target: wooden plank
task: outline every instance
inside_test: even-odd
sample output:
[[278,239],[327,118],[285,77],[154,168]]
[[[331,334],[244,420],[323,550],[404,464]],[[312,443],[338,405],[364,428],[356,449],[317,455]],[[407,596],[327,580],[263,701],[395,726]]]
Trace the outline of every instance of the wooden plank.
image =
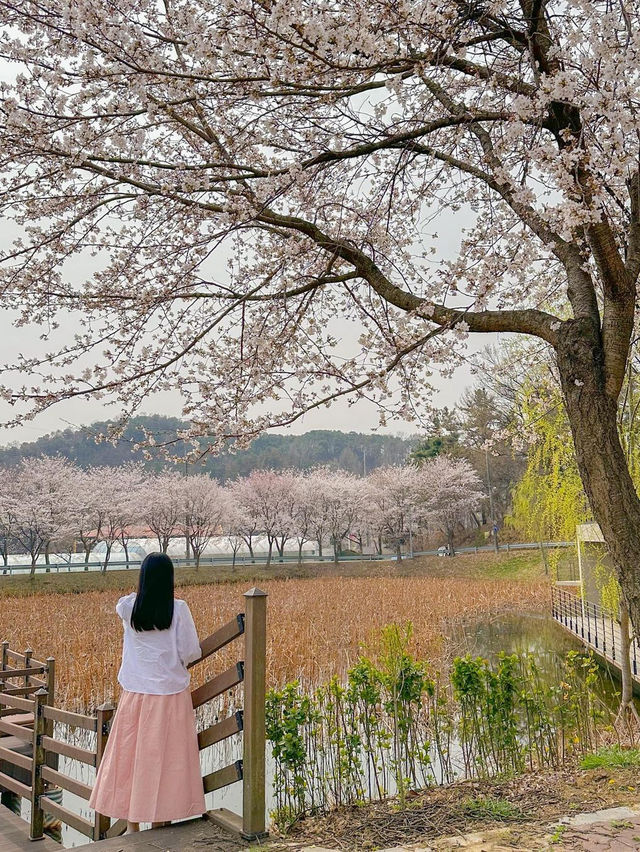
[[8,735],[13,736],[28,742],[31,742],[33,735],[32,731],[28,728],[1,720],[0,721],[0,732]]
[[37,689],[46,688],[46,682],[33,678],[32,677],[32,682],[29,686],[15,687],[8,684],[4,684],[3,689],[3,695],[28,695],[34,693]]
[[203,782],[204,792],[208,793],[227,786],[243,779],[242,760],[238,760],[233,763],[219,770],[213,772],[203,777]]
[[44,673],[47,669],[43,666],[38,666],[36,667],[32,667],[20,669],[12,669],[0,670],[0,680],[8,679],[27,676]]
[[120,837],[126,832],[127,828],[127,821],[123,819],[119,819],[114,823],[109,828],[106,833],[106,837],[109,838]]
[[42,768],[41,772],[43,779],[88,801],[92,792],[92,786],[83,783],[45,765]]
[[33,762],[32,758],[11,749],[0,746],[0,760],[3,760],[16,766],[24,769],[31,772],[33,767]]
[[34,704],[33,700],[21,698],[16,696],[0,692],[0,705],[22,710],[29,712],[33,711]]
[[19,652],[7,648],[7,658],[13,659],[14,661],[25,664],[28,660],[30,665],[38,666],[46,669],[47,667],[46,662],[34,659],[30,654],[27,656]]
[[225,808],[219,808],[205,812],[205,818],[227,831],[242,838],[242,817]]
[[22,711],[18,711],[11,709],[7,709],[5,710],[0,710],[0,718],[4,718],[4,720],[19,725],[32,727],[34,720],[34,715],[32,712]]
[[43,714],[45,718],[65,724],[72,727],[76,727],[95,732],[97,729],[97,722],[96,718],[63,710],[53,707],[47,706],[43,708]]
[[231,620],[209,636],[202,640],[201,645],[201,649],[202,653],[199,659],[189,664],[189,668],[195,665],[221,649],[244,633],[244,614],[240,613],[235,618]]
[[46,751],[65,756],[92,766],[96,766],[96,756],[94,752],[69,744],[58,741],[51,737],[43,736],[43,745]]
[[199,749],[202,750],[227,738],[243,730],[243,716],[242,711],[237,711],[235,714],[207,728],[198,734],[198,739]]
[[198,707],[242,682],[244,675],[244,666],[243,662],[239,662],[196,689],[191,694],[194,709]]
[[50,799],[45,795],[40,798],[40,805],[43,811],[59,819],[66,824],[88,837],[92,839],[93,833],[93,823],[87,820]]
[[4,773],[0,772],[0,786],[18,795],[28,799],[31,795],[31,788]]
[[33,852],[61,852],[61,846],[47,836],[40,840],[34,845],[28,838],[29,824],[6,807],[0,805],[0,852]]

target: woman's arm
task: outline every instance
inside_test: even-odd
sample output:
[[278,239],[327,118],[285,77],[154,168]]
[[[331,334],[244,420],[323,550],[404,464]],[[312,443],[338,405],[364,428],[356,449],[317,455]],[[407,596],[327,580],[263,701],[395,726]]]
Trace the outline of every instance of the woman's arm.
[[192,616],[188,606],[185,602],[181,602],[179,609],[179,620],[177,626],[177,644],[179,656],[185,666],[201,657],[201,650],[200,643]]

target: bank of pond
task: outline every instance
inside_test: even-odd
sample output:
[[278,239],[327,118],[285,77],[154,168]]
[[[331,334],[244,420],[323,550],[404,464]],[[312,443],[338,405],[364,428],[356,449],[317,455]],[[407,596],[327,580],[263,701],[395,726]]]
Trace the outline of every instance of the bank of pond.
[[576,648],[550,619],[524,616],[452,624],[443,646],[454,651],[444,657],[437,668],[411,654],[411,625],[389,625],[382,630],[375,646],[355,660],[344,679],[333,678],[319,686],[294,681],[267,693],[267,734],[271,751],[270,772],[273,782],[271,818],[281,831],[303,817],[327,812],[331,809],[396,796],[400,808],[415,790],[465,779],[506,777],[534,770],[562,768],[606,745],[626,742],[629,732],[616,729],[614,722],[618,706],[617,686],[592,656]]

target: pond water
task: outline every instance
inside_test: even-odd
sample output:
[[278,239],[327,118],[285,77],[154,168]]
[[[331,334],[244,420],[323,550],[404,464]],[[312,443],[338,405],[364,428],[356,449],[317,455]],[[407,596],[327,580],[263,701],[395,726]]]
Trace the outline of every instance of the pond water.
[[[485,657],[494,663],[500,653],[529,653],[535,656],[544,680],[549,684],[556,683],[557,663],[570,651],[578,651],[583,647],[577,638],[561,627],[551,616],[545,614],[504,615],[488,620],[459,620],[450,622],[444,627],[450,656],[468,654]],[[618,708],[620,684],[608,668],[599,665],[599,682],[597,691],[604,704],[615,714]]]
[[[535,655],[542,675],[555,683],[558,662],[568,651],[579,650],[580,644],[559,626],[549,615],[504,615],[486,620],[460,620],[448,622],[443,627],[445,653],[450,657],[467,653],[495,660],[500,652],[510,653],[527,652]],[[203,774],[213,771],[241,757],[241,738],[237,736],[226,741],[223,747],[211,748],[201,754]],[[206,795],[207,808],[225,807],[240,814],[242,807],[242,783],[236,783],[225,789]],[[599,692],[604,703],[615,712],[616,707],[618,684],[607,670],[601,669]],[[94,770],[61,757],[60,770],[89,784],[93,784]],[[63,795],[63,805],[91,820],[94,815],[84,801],[66,791]],[[63,826],[63,844],[67,849],[84,844],[88,841],[76,831]],[[268,754],[267,765],[267,815],[275,806],[272,789],[273,766]]]

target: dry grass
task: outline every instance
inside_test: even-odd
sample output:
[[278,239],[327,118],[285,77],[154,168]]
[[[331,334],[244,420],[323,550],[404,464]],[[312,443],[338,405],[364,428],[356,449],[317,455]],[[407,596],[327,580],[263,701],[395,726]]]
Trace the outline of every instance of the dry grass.
[[[343,672],[355,659],[362,644],[370,643],[377,630],[388,623],[413,621],[415,651],[426,658],[437,659],[442,641],[441,623],[444,618],[493,614],[506,611],[542,611],[549,608],[548,584],[542,579],[488,579],[471,576],[461,577],[394,576],[390,577],[318,577],[311,579],[277,579],[260,583],[269,594],[268,672],[271,685],[299,676],[314,681],[336,672]],[[113,606],[124,589],[69,594],[46,594],[4,597],[1,602],[0,634],[16,649],[32,648],[37,657],[55,656],[57,663],[57,704],[82,709],[118,695],[117,676],[121,647],[121,631]],[[249,585],[245,582],[190,586],[179,590],[190,606],[201,636],[208,633],[243,609],[242,594]],[[239,650],[236,644],[225,650],[226,658],[213,663],[218,670],[229,663]]]

